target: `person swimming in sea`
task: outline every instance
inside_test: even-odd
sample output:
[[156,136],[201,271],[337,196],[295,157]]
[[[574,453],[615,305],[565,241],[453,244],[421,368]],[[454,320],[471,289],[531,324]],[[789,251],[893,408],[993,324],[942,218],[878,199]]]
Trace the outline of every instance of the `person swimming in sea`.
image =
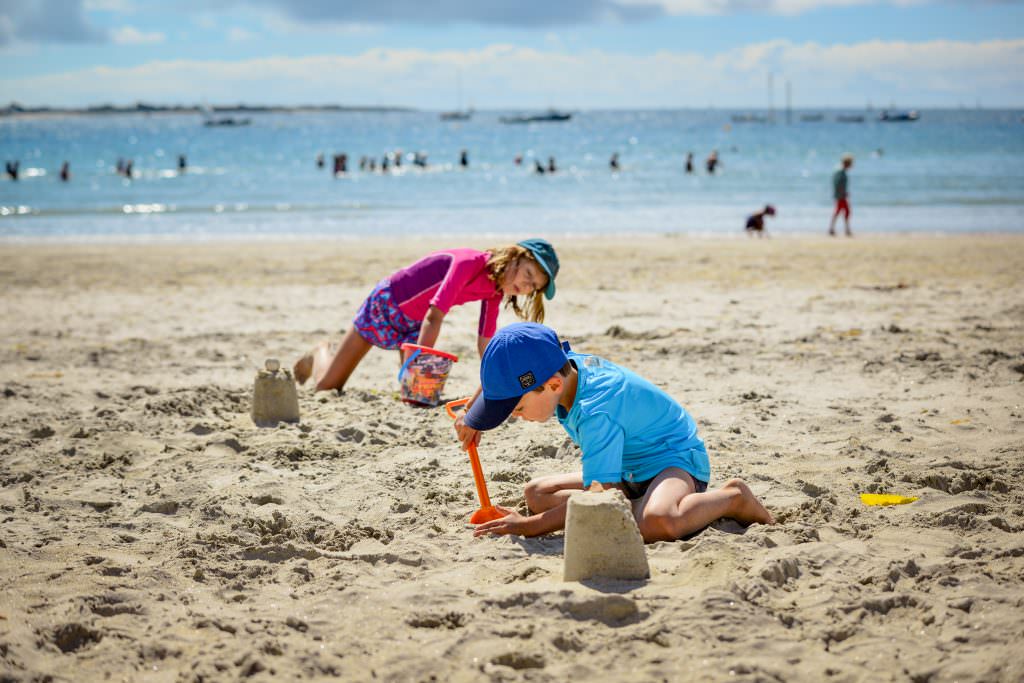
[[713,150],[709,155],[706,160],[706,169],[708,174],[715,174],[719,162],[717,150]]

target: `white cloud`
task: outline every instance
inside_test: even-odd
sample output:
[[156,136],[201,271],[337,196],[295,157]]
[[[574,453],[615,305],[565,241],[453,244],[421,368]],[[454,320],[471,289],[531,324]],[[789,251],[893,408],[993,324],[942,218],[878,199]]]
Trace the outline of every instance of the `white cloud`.
[[325,21],[317,23],[306,23],[294,20],[286,16],[268,12],[259,14],[264,28],[271,32],[289,35],[307,35],[312,31],[323,34],[329,34],[342,36],[351,35],[368,35],[381,32],[380,25],[358,22],[343,22]]
[[161,32],[143,32],[132,26],[125,26],[111,31],[111,37],[114,43],[125,45],[134,45],[160,43],[165,42],[166,38],[165,34]]
[[257,34],[240,27],[231,27],[227,32],[227,37],[230,42],[242,42],[251,40],[257,37]]
[[195,15],[191,17],[192,22],[201,29],[207,30],[211,30],[216,28],[218,24],[217,18],[213,15],[209,13],[204,12]]
[[564,43],[560,35],[554,32],[547,32],[544,36],[544,43],[550,50],[558,50],[564,48]]
[[272,57],[235,62],[184,60],[154,62],[129,68],[104,67],[30,78],[0,79],[0,91],[25,104],[81,105],[104,101],[208,102],[386,104],[433,108],[451,107],[455,97],[451,74],[462,71],[464,98],[479,108],[588,107],[637,108],[645,107],[764,106],[768,72],[775,76],[777,106],[782,102],[782,82],[791,80],[796,106],[862,106],[867,100],[910,107],[954,105],[979,99],[990,105],[1018,106],[1024,96],[1024,39],[984,41],[870,42],[830,45],[779,40],[753,44],[711,55],[664,50],[644,55],[588,50],[577,53],[498,44],[475,50],[430,52],[416,49],[375,49],[353,56]]
[[[676,15],[721,15],[757,12],[769,14],[796,15],[820,9],[876,4],[880,4],[880,0],[653,0],[653,3],[663,8],[666,13]],[[903,6],[920,4],[924,4],[929,0],[888,0],[888,4]],[[622,5],[637,5],[650,4],[652,0],[618,0]]]

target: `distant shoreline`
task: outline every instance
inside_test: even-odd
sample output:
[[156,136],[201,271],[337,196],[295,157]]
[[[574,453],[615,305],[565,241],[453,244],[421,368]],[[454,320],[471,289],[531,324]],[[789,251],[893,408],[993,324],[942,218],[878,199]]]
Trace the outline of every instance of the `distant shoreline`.
[[291,106],[273,105],[219,105],[207,107],[198,105],[152,105],[139,102],[135,105],[117,106],[108,104],[85,107],[52,107],[48,106],[26,107],[13,103],[6,107],[0,109],[0,117],[80,116],[139,114],[186,114],[209,115],[232,114],[332,112],[351,113],[413,112],[418,110],[409,107],[387,106],[304,105]]
[[[121,115],[142,114],[195,114],[208,116],[232,114],[285,113],[438,113],[440,109],[385,105],[248,105],[244,104],[207,106],[195,105],[153,105],[141,102],[131,105],[118,106],[110,104],[94,105],[85,107],[25,106],[13,102],[7,106],[0,108],[0,118]],[[630,111],[666,112],[703,111],[739,115],[732,123],[772,123],[760,117],[774,117],[776,123],[782,123],[787,115],[784,107],[771,110],[759,106],[719,107],[679,107],[570,109],[574,112],[604,113]],[[807,106],[790,109],[791,115],[860,113],[869,121],[876,121],[878,113],[888,108],[880,107]],[[979,108],[951,107],[922,107],[915,110],[924,113],[975,111]],[[538,108],[525,107],[499,108],[490,109],[484,108],[476,111],[497,113],[539,111]],[[1016,107],[985,107],[981,111],[1017,114],[1024,112],[1024,106]],[[900,111],[894,107],[889,110]]]

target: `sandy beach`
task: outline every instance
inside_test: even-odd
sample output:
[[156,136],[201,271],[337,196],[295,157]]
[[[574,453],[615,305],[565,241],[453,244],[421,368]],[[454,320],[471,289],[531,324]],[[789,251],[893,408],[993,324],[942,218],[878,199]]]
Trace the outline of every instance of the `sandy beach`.
[[[474,539],[466,520],[476,505],[470,469],[442,409],[416,409],[397,401],[397,354],[373,350],[340,396],[300,391],[301,423],[259,430],[248,417],[254,376],[266,357],[290,363],[319,339],[343,329],[376,280],[438,246],[492,247],[490,243],[367,240],[303,243],[156,245],[2,245],[0,346],[0,681],[191,681],[328,679],[406,681],[622,680],[639,681],[1021,681],[1024,673],[1024,236],[964,235],[753,240],[685,237],[553,238],[563,265],[547,320],[576,350],[603,355],[655,381],[691,411],[710,450],[713,488],[732,476],[745,478],[780,522],[772,527],[718,523],[691,540],[646,546],[653,576],[647,581],[562,582],[563,537]],[[479,449],[494,501],[522,508],[522,484],[535,475],[578,470],[578,454],[555,423],[506,425],[486,435]],[[476,304],[452,311],[439,346],[459,355],[445,397],[467,396],[476,386]],[[870,508],[858,499],[864,491],[918,496],[913,504]]]

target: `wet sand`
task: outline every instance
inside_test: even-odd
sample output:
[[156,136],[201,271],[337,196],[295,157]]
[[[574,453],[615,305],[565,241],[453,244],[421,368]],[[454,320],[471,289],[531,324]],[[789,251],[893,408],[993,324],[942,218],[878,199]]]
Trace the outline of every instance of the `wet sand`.
[[[342,396],[300,392],[301,424],[258,430],[248,416],[253,378],[265,358],[279,357],[286,367],[319,339],[343,329],[375,280],[436,246],[423,242],[357,241],[311,244],[113,246],[3,245],[0,369],[0,679],[14,681],[379,679],[396,680],[860,681],[1019,681],[1024,674],[1024,402],[1024,238],[1002,236],[751,239],[557,239],[564,270],[547,321],[579,350],[603,355],[654,380],[691,410],[709,447],[713,488],[734,475],[747,480],[781,523],[744,529],[726,520],[688,541],[648,545],[650,580],[561,582],[563,537],[474,539],[465,521],[476,505],[470,469],[442,409],[413,409],[396,400],[396,354],[372,350]],[[495,503],[523,507],[522,484],[533,476],[578,469],[578,456],[558,424],[509,424],[487,435],[479,450]],[[475,304],[450,314],[439,346],[462,357],[447,385],[449,399],[475,388]],[[861,491],[920,496],[913,504],[882,508],[863,506]]]

